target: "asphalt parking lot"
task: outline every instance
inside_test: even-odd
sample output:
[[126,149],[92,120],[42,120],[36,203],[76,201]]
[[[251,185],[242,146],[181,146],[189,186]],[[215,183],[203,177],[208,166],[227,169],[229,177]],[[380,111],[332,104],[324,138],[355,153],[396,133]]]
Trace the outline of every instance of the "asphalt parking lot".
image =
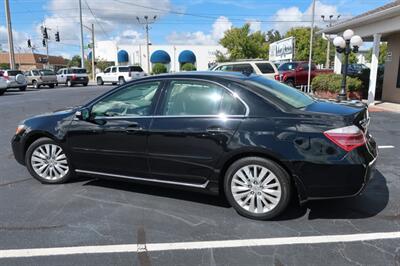
[[10,140],[19,121],[33,115],[58,109],[66,106],[79,105],[113,87],[109,86],[99,87],[94,86],[62,88],[35,90],[29,88],[27,92],[10,91],[0,98],[0,265],[227,265],[400,265],[400,113],[372,112],[370,131],[377,141],[378,145],[382,146],[374,177],[362,196],[350,199],[310,202],[301,208],[294,203],[284,215],[273,221],[254,221],[241,217],[221,198],[173,189],[79,177],[73,182],[62,185],[43,185],[31,178],[26,169],[14,160],[10,145]]

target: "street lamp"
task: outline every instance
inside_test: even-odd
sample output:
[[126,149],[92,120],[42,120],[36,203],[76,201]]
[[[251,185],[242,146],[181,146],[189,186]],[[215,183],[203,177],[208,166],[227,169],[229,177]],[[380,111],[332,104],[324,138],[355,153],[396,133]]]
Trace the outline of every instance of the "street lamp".
[[352,52],[357,53],[359,48],[363,43],[363,41],[361,37],[357,35],[354,35],[354,34],[353,30],[349,29],[348,29],[343,33],[343,37],[339,36],[338,36],[333,40],[333,44],[334,44],[338,53],[344,53],[345,57],[345,61],[341,90],[337,98],[339,101],[348,99],[347,98],[346,87],[346,81],[348,69],[348,64],[349,56]]

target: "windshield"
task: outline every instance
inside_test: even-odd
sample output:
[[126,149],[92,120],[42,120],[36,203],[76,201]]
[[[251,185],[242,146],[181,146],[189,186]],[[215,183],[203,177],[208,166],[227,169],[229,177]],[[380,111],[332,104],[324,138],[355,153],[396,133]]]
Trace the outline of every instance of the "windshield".
[[279,71],[283,71],[294,70],[297,66],[299,64],[295,63],[285,63],[281,65],[280,65],[278,69]]
[[40,73],[42,76],[56,75],[55,74],[53,71],[49,70],[41,70]]
[[295,108],[302,108],[307,106],[311,104],[315,101],[312,97],[296,89],[277,81],[260,76],[252,78],[245,81],[261,89],[271,95],[277,98]]
[[84,74],[86,73],[86,69],[72,68],[73,69],[69,69],[68,72],[70,74]]

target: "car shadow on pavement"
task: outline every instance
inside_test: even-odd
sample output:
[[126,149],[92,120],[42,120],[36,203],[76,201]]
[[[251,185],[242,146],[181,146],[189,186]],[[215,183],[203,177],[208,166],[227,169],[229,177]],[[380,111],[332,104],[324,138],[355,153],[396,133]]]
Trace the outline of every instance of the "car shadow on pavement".
[[360,219],[372,217],[378,215],[387,206],[389,199],[389,192],[385,178],[382,173],[376,170],[373,177],[370,181],[365,190],[361,195],[352,198],[329,200],[309,202],[306,206],[309,210],[308,220],[319,219]]
[[230,208],[229,203],[222,197],[199,192],[195,192],[187,190],[159,185],[154,185],[138,183],[119,181],[110,180],[106,179],[95,179],[83,184],[86,186],[96,186],[125,191],[143,194],[175,199],[194,202],[199,203],[212,205],[226,208]]

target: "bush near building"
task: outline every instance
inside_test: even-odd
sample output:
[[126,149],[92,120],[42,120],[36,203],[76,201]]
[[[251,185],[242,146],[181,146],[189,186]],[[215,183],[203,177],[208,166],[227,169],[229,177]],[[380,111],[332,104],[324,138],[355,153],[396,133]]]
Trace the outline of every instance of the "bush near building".
[[186,63],[182,65],[181,70],[184,71],[196,71],[197,69],[195,65],[191,63]]
[[160,63],[157,63],[153,65],[152,70],[152,74],[158,74],[167,73],[167,68],[164,64]]
[[[342,75],[332,73],[330,74],[325,74],[319,75],[314,78],[312,82],[312,88],[316,96],[323,98],[334,99],[339,93],[341,89]],[[357,78],[347,77],[347,87],[348,97],[351,99],[362,99],[362,84],[361,80]]]

